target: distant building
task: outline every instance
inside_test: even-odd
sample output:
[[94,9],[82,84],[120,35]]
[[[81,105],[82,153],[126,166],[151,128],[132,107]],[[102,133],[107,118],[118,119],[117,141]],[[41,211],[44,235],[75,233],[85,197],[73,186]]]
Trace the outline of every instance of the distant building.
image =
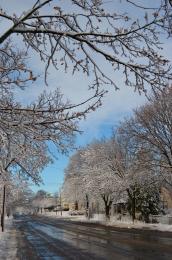
[[172,215],[172,186],[167,184],[165,184],[161,189],[161,199],[162,207],[166,214],[167,213],[171,213]]

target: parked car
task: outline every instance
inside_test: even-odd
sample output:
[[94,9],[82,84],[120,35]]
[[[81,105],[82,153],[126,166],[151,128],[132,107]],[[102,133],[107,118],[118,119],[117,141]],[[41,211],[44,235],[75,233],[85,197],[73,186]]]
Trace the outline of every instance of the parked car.
[[85,211],[83,210],[70,210],[69,213],[69,215],[73,216],[76,215],[85,215]]

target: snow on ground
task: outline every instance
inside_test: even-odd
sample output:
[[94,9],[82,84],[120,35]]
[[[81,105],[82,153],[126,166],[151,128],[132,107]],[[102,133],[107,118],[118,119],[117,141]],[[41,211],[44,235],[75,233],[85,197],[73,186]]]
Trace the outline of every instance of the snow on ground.
[[14,229],[13,228],[13,219],[11,218],[6,218],[5,221],[5,232],[1,232],[0,230],[0,259],[9,260],[19,259],[16,257],[17,253],[17,246],[16,233]]
[[139,229],[156,230],[163,231],[167,231],[172,232],[172,225],[164,224],[159,224],[161,223],[155,224],[149,224],[138,221],[134,221],[136,222],[134,223],[131,221],[126,222],[120,221],[113,221],[113,220],[106,224],[108,225],[116,227],[127,228],[132,229],[130,228]]
[[156,230],[163,231],[167,231],[172,232],[172,225],[164,224],[159,224],[161,223],[155,224],[149,224],[138,221],[137,220],[133,223],[131,219],[127,217],[122,219],[123,220],[118,220],[116,216],[110,218],[112,219],[110,221],[106,221],[105,216],[102,214],[95,214],[93,218],[89,219],[87,218],[83,215],[79,216],[79,215],[72,216],[68,213],[70,212],[64,211],[66,212],[62,212],[62,217],[60,213],[57,213],[57,215],[53,212],[47,212],[42,215],[44,215],[55,218],[59,218],[66,219],[74,221],[86,222],[93,223],[99,223],[104,225],[116,227],[127,228],[131,229],[132,228],[139,229]]

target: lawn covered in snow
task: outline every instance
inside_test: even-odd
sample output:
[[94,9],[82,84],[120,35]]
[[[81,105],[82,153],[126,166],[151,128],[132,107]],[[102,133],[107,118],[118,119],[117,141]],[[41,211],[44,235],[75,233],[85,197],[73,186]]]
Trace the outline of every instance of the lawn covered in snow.
[[53,212],[47,212],[43,214],[39,214],[42,215],[44,215],[48,217],[59,218],[67,219],[73,221],[87,222],[94,223],[99,223],[105,225],[116,227],[126,228],[145,229],[156,230],[163,231],[167,231],[172,232],[172,225],[163,224],[159,223],[155,224],[148,224],[137,220],[133,223],[131,219],[129,218],[124,218],[121,220],[117,220],[117,218],[115,216],[111,217],[110,221],[106,221],[105,216],[102,214],[95,214],[93,218],[89,219],[84,215],[70,215],[69,212],[64,211],[62,214],[62,217],[60,213],[57,214]]

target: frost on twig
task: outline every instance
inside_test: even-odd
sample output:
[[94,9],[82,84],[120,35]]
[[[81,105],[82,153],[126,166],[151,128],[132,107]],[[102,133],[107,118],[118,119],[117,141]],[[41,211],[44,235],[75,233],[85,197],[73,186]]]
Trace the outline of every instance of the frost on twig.
[[106,11],[106,5],[101,1],[85,0],[69,1],[67,7],[61,3],[57,7],[54,0],[48,0],[44,1],[38,1],[27,11],[25,10],[21,16],[7,14],[2,8],[0,15],[2,19],[11,21],[12,25],[0,38],[1,45],[14,34],[21,35],[26,46],[26,50],[31,49],[39,54],[41,60],[46,63],[45,72],[45,82],[47,82],[47,75],[50,64],[58,70],[63,68],[66,72],[69,68],[75,72],[80,71],[88,76],[95,75],[90,87],[96,90],[103,87],[107,84],[112,84],[117,90],[119,87],[114,74],[109,76],[104,69],[105,64],[115,72],[118,71],[122,72],[124,76],[123,84],[131,86],[140,91],[146,91],[148,84],[152,89],[167,85],[168,80],[172,78],[171,69],[168,60],[159,54],[162,47],[160,40],[160,31],[165,30],[170,34],[171,26],[171,6],[167,0],[161,1],[157,5],[153,0],[152,8],[147,8],[144,3],[140,6],[133,0],[126,0],[122,1],[123,6],[128,5],[133,6],[133,11],[137,10],[140,15],[144,13],[140,11],[150,9],[148,14],[134,19],[129,14],[120,12],[120,9],[113,13]]

